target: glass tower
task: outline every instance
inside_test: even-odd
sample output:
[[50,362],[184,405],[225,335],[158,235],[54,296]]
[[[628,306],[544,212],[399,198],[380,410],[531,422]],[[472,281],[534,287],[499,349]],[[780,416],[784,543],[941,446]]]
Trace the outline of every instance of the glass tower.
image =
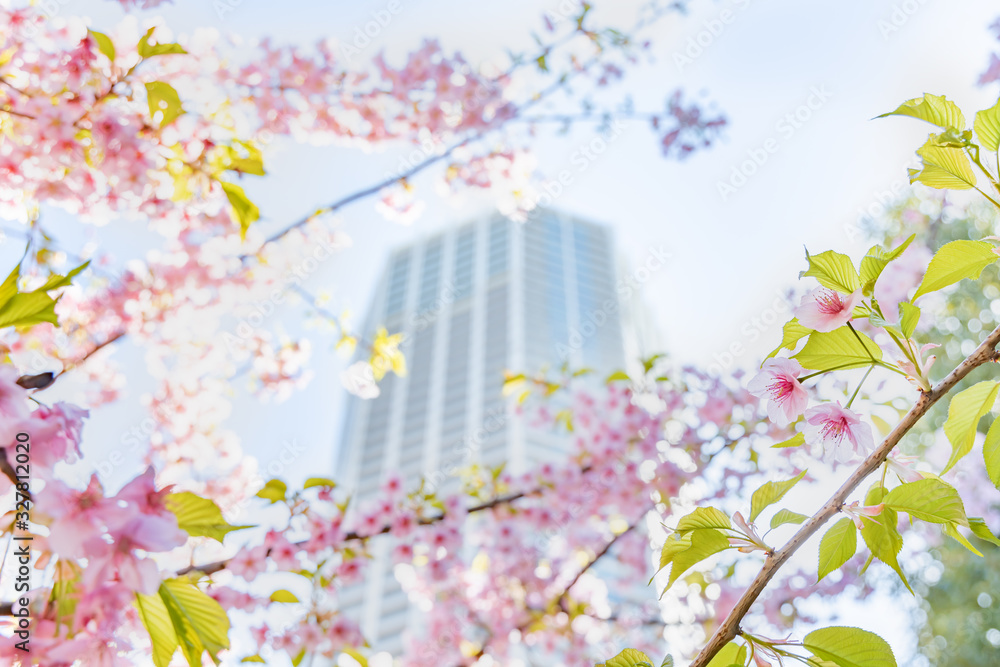
[[[385,473],[397,470],[410,486],[422,477],[435,487],[447,491],[460,467],[476,463],[492,467],[503,463],[516,475],[540,462],[562,456],[569,445],[564,436],[534,431],[510,411],[501,393],[504,370],[532,373],[568,362],[573,368],[588,367],[602,373],[625,367],[626,355],[635,358],[640,351],[624,343],[634,306],[616,265],[610,229],[552,211],[542,211],[523,225],[498,216],[462,224],[393,251],[380,281],[364,330],[370,337],[379,325],[405,336],[402,348],[408,363],[408,375],[401,378],[389,373],[380,384],[381,394],[372,401],[349,397],[337,474],[360,503],[375,497]],[[372,648],[402,654],[402,633],[417,617],[391,569],[391,537],[375,539],[366,582],[341,591],[340,608],[359,623]]]

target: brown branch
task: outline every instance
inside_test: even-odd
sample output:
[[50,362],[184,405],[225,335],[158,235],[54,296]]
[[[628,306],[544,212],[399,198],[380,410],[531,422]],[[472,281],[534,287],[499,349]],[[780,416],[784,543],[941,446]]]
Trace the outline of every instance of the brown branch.
[[962,362],[945,378],[928,392],[922,392],[911,409],[888,435],[878,448],[858,467],[837,491],[795,534],[782,548],[769,556],[757,576],[724,621],[689,667],[705,667],[720,650],[740,633],[740,622],[780,568],[824,523],[837,514],[850,495],[864,480],[881,466],[891,451],[901,439],[937,401],[945,395],[974,369],[990,361],[996,361],[998,357],[996,347],[1000,341],[1000,325],[986,337],[979,347]]

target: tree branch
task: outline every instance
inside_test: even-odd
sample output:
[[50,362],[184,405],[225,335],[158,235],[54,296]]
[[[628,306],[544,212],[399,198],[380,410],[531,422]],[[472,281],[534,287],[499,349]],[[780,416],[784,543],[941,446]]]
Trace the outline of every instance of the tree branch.
[[945,395],[974,369],[990,361],[996,361],[998,357],[996,347],[1000,341],[1000,325],[991,332],[977,349],[973,352],[945,378],[928,392],[923,392],[910,410],[889,434],[881,444],[851,475],[837,491],[795,534],[782,548],[769,556],[757,576],[724,621],[689,667],[706,667],[713,657],[740,632],[740,622],[780,568],[824,523],[837,514],[850,495],[865,479],[882,465],[891,451],[901,439],[937,401]]

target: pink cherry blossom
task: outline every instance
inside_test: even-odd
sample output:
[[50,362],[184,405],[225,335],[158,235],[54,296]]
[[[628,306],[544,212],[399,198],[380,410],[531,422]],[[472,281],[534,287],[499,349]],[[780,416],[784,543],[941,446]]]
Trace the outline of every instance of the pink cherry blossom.
[[804,430],[805,442],[825,451],[828,457],[842,463],[850,462],[856,455],[865,456],[874,450],[873,434],[870,426],[862,422],[857,414],[840,406],[840,403],[828,403],[805,410],[806,425]]
[[797,360],[782,358],[773,358],[765,361],[761,371],[747,384],[747,391],[760,398],[768,400],[767,409],[768,416],[778,427],[784,427],[797,419],[804,411],[808,404],[808,393],[797,379],[804,369]]
[[803,296],[801,303],[793,312],[802,326],[821,332],[830,332],[846,324],[852,317],[855,306],[860,302],[862,295],[860,289],[851,294],[846,296],[836,291],[824,287],[820,287]]
[[860,506],[859,501],[855,501],[850,504],[846,504],[841,507],[841,511],[849,516],[854,522],[858,530],[863,530],[864,528],[862,517],[871,517],[878,516],[884,510],[884,503],[872,506]]

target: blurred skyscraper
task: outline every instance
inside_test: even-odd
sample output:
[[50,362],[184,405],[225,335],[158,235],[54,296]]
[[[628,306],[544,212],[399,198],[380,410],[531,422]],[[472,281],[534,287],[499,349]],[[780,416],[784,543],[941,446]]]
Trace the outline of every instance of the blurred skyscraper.
[[[509,411],[501,393],[504,369],[529,373],[568,362],[573,368],[592,367],[602,376],[647,352],[649,328],[638,303],[638,285],[617,267],[611,231],[606,227],[550,211],[542,211],[522,225],[501,217],[478,220],[449,229],[393,251],[378,287],[363,331],[370,337],[380,325],[392,333],[403,333],[408,373],[403,379],[389,373],[380,384],[381,394],[372,401],[349,397],[337,473],[360,504],[376,496],[384,474],[398,470],[410,484],[423,477],[438,489],[455,484],[455,472],[474,463],[492,467],[504,462],[515,475],[539,462],[561,456],[569,446],[565,437],[532,429]],[[365,583],[343,590],[339,608],[359,622],[372,647],[398,655],[403,651],[402,631],[415,619],[406,595],[392,573],[390,538],[376,541]]]

